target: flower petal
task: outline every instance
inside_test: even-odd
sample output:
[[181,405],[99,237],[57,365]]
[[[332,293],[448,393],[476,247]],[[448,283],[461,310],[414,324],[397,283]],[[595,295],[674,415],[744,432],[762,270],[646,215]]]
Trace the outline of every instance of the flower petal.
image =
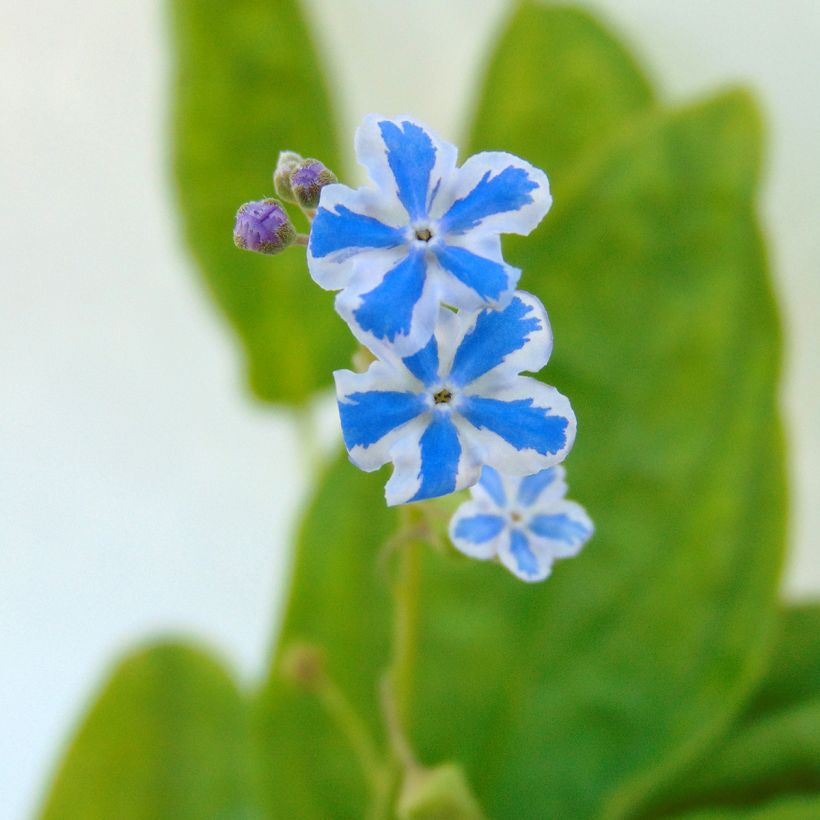
[[568,489],[565,480],[565,469],[559,465],[522,478],[519,484],[517,494],[517,503],[524,507],[529,507],[536,504],[544,505],[563,497]]
[[358,266],[349,286],[339,293],[336,300],[336,309],[349,325],[355,336],[378,355],[387,346],[398,356],[412,356],[427,344],[434,331],[435,321],[439,310],[437,289],[426,275],[426,262],[423,252],[412,251],[384,274],[380,281],[373,282],[378,273],[366,264]]
[[[324,289],[336,290],[346,286],[350,278],[354,260],[364,253],[371,264],[386,270],[405,243],[404,229],[395,227],[381,215],[376,191],[365,189],[354,191],[340,184],[332,184],[322,190],[319,207],[312,224],[307,252],[307,262],[312,278]],[[377,262],[375,256],[387,254],[387,262]]]
[[498,233],[529,234],[545,216],[551,204],[548,179],[542,171],[514,155],[501,152],[484,152],[470,157],[453,177],[451,185],[442,188],[437,196],[431,214],[439,218],[439,228],[446,234],[459,234],[478,229]]
[[364,375],[345,370],[334,372],[343,438],[353,463],[365,471],[373,471],[390,460],[390,448],[403,433],[406,425],[428,410],[424,397],[414,390],[412,385],[403,384],[399,375],[382,362],[375,362]]
[[452,518],[449,525],[449,535],[454,545],[463,553],[474,558],[485,560],[495,557],[497,553],[499,537],[504,529],[506,524],[505,519],[498,515],[486,512],[476,501],[467,501],[460,506]]
[[450,291],[456,295],[445,300],[460,309],[474,309],[488,306],[499,307],[513,291],[521,275],[521,271],[504,263],[475,253],[463,246],[443,244],[436,245],[435,255],[440,267],[470,292],[462,296],[454,287]]
[[410,117],[399,117],[393,120],[374,115],[367,116],[356,134],[355,147],[358,160],[366,167],[371,178],[384,192],[395,194],[412,221],[425,220],[433,193],[441,187],[442,179],[450,180],[455,167],[457,150]]
[[439,357],[438,342],[434,334],[425,346],[415,354],[402,360],[405,367],[420,381],[427,387],[439,381]]
[[485,463],[508,475],[528,475],[560,463],[566,456],[574,441],[576,426],[575,417],[568,400],[554,388],[527,377],[517,377],[515,381],[496,390],[493,395],[468,394],[462,397],[458,410],[460,416],[459,425],[464,437],[480,449]]
[[563,558],[575,556],[594,533],[594,527],[585,509],[580,505],[571,501],[562,501],[552,507],[551,512],[534,516],[527,525],[531,532],[551,555],[556,558]]
[[386,487],[386,499],[389,506],[446,495],[475,483],[480,476],[480,464],[469,449],[464,448],[455,426],[447,413],[433,412],[424,429],[414,428],[414,435],[399,438],[391,450],[391,457],[394,463],[394,471]]
[[508,306],[500,311],[485,310],[477,313],[456,350],[450,374],[454,384],[464,385],[472,382],[502,366],[511,376],[523,370],[535,372],[541,369],[548,361],[552,348],[552,331],[545,309],[538,299],[532,295],[518,290]]
[[505,490],[503,479],[497,471],[491,467],[485,465],[483,468],[481,478],[479,482],[473,490],[474,497],[482,498],[477,492],[485,493],[488,499],[500,509],[505,509],[507,505],[507,494]]
[[551,574],[552,560],[534,545],[520,529],[511,529],[508,539],[501,540],[499,548],[499,559],[509,570],[519,578],[528,582],[536,582],[544,580]]

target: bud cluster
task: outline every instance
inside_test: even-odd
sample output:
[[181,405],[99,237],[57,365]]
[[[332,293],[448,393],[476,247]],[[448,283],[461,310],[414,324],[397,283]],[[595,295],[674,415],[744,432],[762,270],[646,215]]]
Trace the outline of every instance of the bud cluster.
[[[273,197],[242,204],[237,213],[234,231],[234,242],[238,248],[268,255],[277,254],[298,241],[299,237],[281,201]],[[337,181],[337,177],[318,160],[310,158],[306,159],[291,151],[281,151],[273,177],[274,189],[280,199],[297,205],[311,218],[318,205],[322,188]]]

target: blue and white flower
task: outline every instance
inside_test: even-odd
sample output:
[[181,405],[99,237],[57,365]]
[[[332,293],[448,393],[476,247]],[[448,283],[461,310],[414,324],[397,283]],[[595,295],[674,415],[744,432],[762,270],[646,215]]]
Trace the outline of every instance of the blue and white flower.
[[485,152],[474,155],[457,168],[457,150],[410,117],[391,120],[371,114],[358,129],[355,144],[357,156],[375,185],[354,190],[338,183],[323,187],[308,246],[308,265],[313,279],[327,290],[341,290],[335,306],[359,340],[371,348],[387,342],[400,356],[412,355],[429,342],[442,304],[466,310],[506,306],[520,278],[521,271],[503,262],[500,233],[528,234],[537,226],[552,204],[546,175],[523,160],[504,152]]
[[556,466],[522,478],[502,475],[490,467],[485,467],[479,483],[471,489],[472,499],[462,504],[452,518],[449,528],[450,538],[459,550],[469,556],[482,560],[497,559],[514,574],[523,580],[533,582],[549,577],[554,560],[576,556],[595,531],[592,522],[582,506],[565,498],[567,487],[564,467]]
[[336,371],[335,376],[343,437],[353,464],[370,472],[391,461],[395,468],[386,488],[387,504],[393,505],[445,495],[475,484],[485,463],[511,475],[528,475],[563,461],[575,439],[576,421],[568,400],[558,391],[533,378],[519,375],[521,371],[537,372],[546,364],[552,349],[552,333],[544,306],[533,295],[517,291],[505,309],[457,313],[440,307],[434,334],[426,346],[414,355],[402,358],[384,347],[366,372]]

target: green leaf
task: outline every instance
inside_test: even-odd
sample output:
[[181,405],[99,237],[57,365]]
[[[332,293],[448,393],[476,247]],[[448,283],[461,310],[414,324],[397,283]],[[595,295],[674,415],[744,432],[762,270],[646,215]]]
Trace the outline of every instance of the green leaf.
[[176,76],[174,98],[174,166],[186,237],[207,287],[240,337],[247,357],[250,383],[257,396],[268,401],[300,403],[331,382],[331,372],[347,359],[353,348],[352,336],[333,311],[332,296],[318,288],[309,277],[303,248],[294,247],[272,258],[240,251],[233,246],[232,231],[236,210],[243,202],[272,195],[271,175],[281,148],[319,158],[341,174],[335,129],[318,60],[296,0],[231,0],[172,0],[173,40],[176,52]]
[[737,724],[681,776],[647,816],[661,818],[684,811],[707,810],[710,806],[741,807],[779,799],[790,793],[815,793],[814,799],[820,802],[820,627],[820,608],[808,604],[785,610],[776,649],[771,659],[767,676]]
[[593,146],[624,127],[631,118],[654,106],[653,92],[647,79],[630,54],[597,20],[584,11],[570,7],[546,5],[536,0],[526,0],[520,4],[500,39],[485,76],[472,130],[470,153],[482,150],[506,150],[534,161],[530,154],[534,145],[538,145],[538,162],[549,174],[554,193],[560,198],[564,181],[578,159]]
[[202,651],[183,644],[165,643],[144,648],[125,658],[111,674],[76,733],[59,768],[42,815],[43,820],[87,820],[91,818],[116,818],[120,820],[187,820],[222,820],[260,817],[254,802],[254,768],[246,704],[230,676],[220,664]]
[[788,607],[783,614],[776,646],[765,678],[754,699],[746,711],[745,719],[749,721],[782,708],[800,703],[820,695],[820,604],[805,603]]
[[[782,443],[775,403],[780,341],[753,205],[759,163],[757,113],[744,95],[735,93],[671,114],[648,117],[575,178],[574,193],[557,206],[542,240],[515,248],[533,289],[545,298],[556,326],[557,349],[545,377],[571,396],[580,420],[579,440],[568,467],[573,496],[588,505],[599,531],[583,556],[559,568],[553,580],[534,588],[521,584],[496,567],[452,559],[427,550],[423,570],[422,629],[412,736],[424,763],[458,760],[490,817],[624,815],[695,756],[735,713],[760,674],[771,628],[784,536]],[[344,464],[334,468],[306,525],[283,643],[299,637],[325,646],[333,673],[364,712],[374,717],[378,671],[387,662],[388,609],[372,564],[386,530],[381,481]],[[300,720],[304,734],[315,740],[317,729]]]
[[797,795],[778,799],[765,804],[739,807],[715,807],[698,810],[670,817],[669,820],[811,820],[820,816],[820,797],[812,795]]
[[[480,798],[492,816],[515,816],[526,810],[541,816],[622,816],[701,749],[725,725],[757,679],[767,647],[784,541],[783,455],[775,398],[779,358],[779,334],[753,202],[759,173],[760,126],[754,104],[742,93],[731,93],[680,111],[649,116],[618,137],[610,150],[581,164],[536,242],[517,242],[512,257],[525,271],[523,285],[543,297],[552,318],[557,350],[543,377],[571,397],[579,420],[579,439],[568,464],[573,496],[587,503],[598,533],[581,558],[564,568],[550,584],[518,602],[510,629],[522,630],[513,650],[487,673],[485,720],[495,725],[491,745],[470,734],[470,717],[449,711],[447,731],[437,730],[450,758],[472,757],[468,772],[497,768]],[[463,601],[465,621],[482,598],[475,589]],[[442,716],[428,710],[422,732],[443,726]],[[538,165],[542,159],[537,142],[524,154]]]

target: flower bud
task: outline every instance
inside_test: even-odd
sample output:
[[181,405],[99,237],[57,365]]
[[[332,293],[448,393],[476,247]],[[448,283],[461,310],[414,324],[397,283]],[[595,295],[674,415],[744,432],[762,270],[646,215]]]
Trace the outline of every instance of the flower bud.
[[311,644],[300,642],[296,642],[288,647],[281,659],[279,666],[279,671],[282,678],[295,687],[308,691],[316,691],[325,681],[325,661],[323,652],[320,648]]
[[249,202],[241,206],[237,212],[234,233],[234,242],[238,248],[270,255],[278,253],[291,245],[296,237],[296,232],[281,204],[275,199],[270,198],[262,200]]
[[302,156],[294,152],[288,151],[281,151],[279,156],[276,168],[273,175],[274,188],[277,195],[285,201],[296,202],[291,187],[291,175],[303,160]]
[[401,820],[434,820],[438,818],[447,818],[451,820],[485,820],[485,816],[472,792],[461,767],[452,763],[445,763],[431,769],[423,768],[409,773],[402,788],[396,813]]
[[315,159],[304,159],[293,171],[290,178],[291,189],[296,202],[304,209],[315,209],[318,205],[322,188],[329,184],[337,182],[336,176],[319,161]]

